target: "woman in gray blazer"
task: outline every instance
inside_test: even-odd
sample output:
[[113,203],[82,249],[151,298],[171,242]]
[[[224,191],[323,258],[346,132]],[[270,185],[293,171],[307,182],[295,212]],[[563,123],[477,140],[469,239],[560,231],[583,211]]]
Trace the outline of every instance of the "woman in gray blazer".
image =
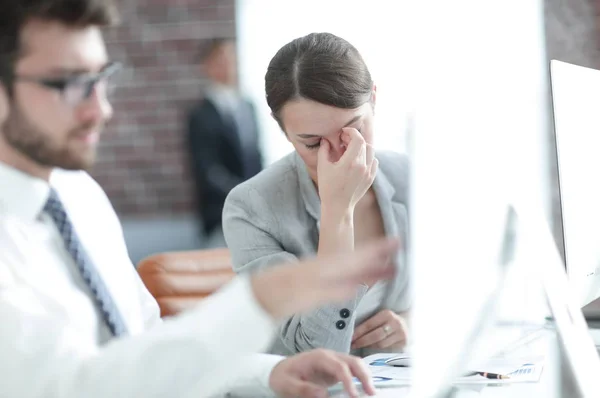
[[[384,235],[400,237],[405,248],[407,235],[408,161],[402,154],[373,150],[373,129],[376,89],[367,66],[356,48],[342,38],[326,33],[314,33],[292,41],[280,49],[271,61],[266,74],[266,98],[273,115],[295,150],[254,177],[234,188],[227,197],[223,212],[224,235],[232,256],[234,270],[239,273],[252,272],[307,256],[348,251]],[[361,355],[402,350],[407,342],[407,317],[412,298],[406,252],[402,250],[393,260],[397,263],[397,273],[392,281],[357,286],[355,297],[350,301],[332,304],[312,312],[295,315],[283,324],[278,338],[270,349],[272,353],[289,355],[320,347]]]

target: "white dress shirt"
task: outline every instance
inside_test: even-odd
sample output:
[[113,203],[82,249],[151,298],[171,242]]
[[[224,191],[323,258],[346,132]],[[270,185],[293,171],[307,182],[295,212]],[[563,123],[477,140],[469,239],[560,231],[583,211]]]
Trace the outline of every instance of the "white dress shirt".
[[211,100],[219,112],[231,115],[236,111],[239,106],[239,104],[243,99],[236,89],[217,83],[209,83],[205,89],[205,96]]
[[[49,184],[0,163],[0,359],[0,397],[38,398],[175,397],[198,397],[219,396],[227,392],[250,397],[272,395],[267,385],[272,368],[283,358],[255,353],[266,350],[275,333],[276,324],[255,300],[247,278],[238,278],[190,312],[162,322],[157,303],[146,289],[129,259],[119,221],[104,192],[87,173],[55,170]],[[56,189],[83,245],[105,281],[125,320],[130,336],[112,339],[52,220],[41,211],[49,195],[50,185]]]
[[387,287],[387,283],[383,281],[378,281],[367,290],[356,309],[356,318],[355,325],[359,325],[373,316],[383,309],[382,304],[384,303]]

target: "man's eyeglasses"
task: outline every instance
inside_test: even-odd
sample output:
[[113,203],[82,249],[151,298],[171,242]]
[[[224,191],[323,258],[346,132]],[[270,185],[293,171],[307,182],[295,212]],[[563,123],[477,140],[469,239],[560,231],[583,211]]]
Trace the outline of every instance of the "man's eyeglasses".
[[27,76],[21,76],[17,75],[12,78],[16,81],[20,81],[36,83],[47,88],[59,91],[63,100],[70,106],[76,106],[90,98],[95,88],[98,93],[107,97],[114,91],[115,85],[111,78],[122,68],[122,64],[118,62],[112,62],[103,68],[99,73],[91,75],[90,74],[61,78],[42,78]]

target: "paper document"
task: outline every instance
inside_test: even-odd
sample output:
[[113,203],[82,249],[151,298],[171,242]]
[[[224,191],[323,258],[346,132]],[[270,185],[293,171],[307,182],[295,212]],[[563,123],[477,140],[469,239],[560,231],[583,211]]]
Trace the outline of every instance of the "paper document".
[[[544,356],[531,356],[529,357],[501,358],[494,358],[484,362],[475,369],[469,369],[474,372],[481,372],[494,373],[509,376],[509,379],[489,379],[478,374],[456,378],[455,384],[504,384],[534,382],[539,382],[544,366]],[[375,380],[388,379],[404,382],[406,385],[410,385],[412,377],[412,367],[396,367],[388,365],[385,362],[399,354],[375,354],[362,359],[368,366]]]

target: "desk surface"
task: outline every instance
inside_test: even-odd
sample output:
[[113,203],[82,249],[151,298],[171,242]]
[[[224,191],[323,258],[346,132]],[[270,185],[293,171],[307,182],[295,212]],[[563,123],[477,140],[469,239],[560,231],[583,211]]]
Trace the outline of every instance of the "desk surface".
[[[485,398],[510,397],[513,398],[553,398],[558,397],[560,374],[560,367],[556,333],[552,330],[548,330],[538,338],[524,347],[520,348],[518,353],[527,353],[545,351],[547,356],[547,360],[540,381],[536,383],[520,383],[500,385],[477,385],[460,387],[456,387],[456,394],[451,398],[468,398],[472,397]],[[380,389],[377,396],[379,398],[402,398],[410,396],[410,387],[404,387],[402,388],[396,388]],[[576,398],[577,394],[571,391],[564,396]],[[342,394],[335,397],[337,398],[347,397],[346,395]]]

